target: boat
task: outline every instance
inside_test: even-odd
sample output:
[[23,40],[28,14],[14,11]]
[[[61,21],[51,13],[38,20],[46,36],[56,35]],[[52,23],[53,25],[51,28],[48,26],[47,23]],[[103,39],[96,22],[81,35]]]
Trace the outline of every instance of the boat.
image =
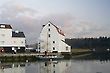
[[60,55],[40,55],[35,57],[39,60],[60,60],[64,58],[64,56]]

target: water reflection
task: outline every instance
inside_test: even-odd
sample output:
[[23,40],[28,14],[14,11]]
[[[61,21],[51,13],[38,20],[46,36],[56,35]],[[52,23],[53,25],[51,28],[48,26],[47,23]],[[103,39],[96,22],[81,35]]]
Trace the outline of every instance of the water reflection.
[[109,73],[110,71],[110,62],[109,60],[105,61],[107,60],[103,61],[97,60],[63,60],[61,61],[48,61],[42,62],[26,63],[16,63],[12,64],[10,63],[0,64],[0,73]]
[[10,64],[6,63],[8,64],[0,64],[0,73],[25,73],[25,64]]
[[73,60],[71,68],[69,73],[110,73],[110,61],[106,61],[94,60],[83,60],[79,61],[75,61],[75,63]]
[[[65,72],[71,65],[71,60],[67,60],[69,61],[49,61],[43,62],[39,62],[35,64],[30,64],[30,66],[28,66],[27,65],[26,70],[27,68],[26,73],[37,73],[35,72],[40,73],[65,73]],[[32,72],[29,71],[34,71]]]
[[91,54],[80,57],[77,57],[73,59],[82,60],[95,60],[106,61],[110,60],[110,53],[91,53]]

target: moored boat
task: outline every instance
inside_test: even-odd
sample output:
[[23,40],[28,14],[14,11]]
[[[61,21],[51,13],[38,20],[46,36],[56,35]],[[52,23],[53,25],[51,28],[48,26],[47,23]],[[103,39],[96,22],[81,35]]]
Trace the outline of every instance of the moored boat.
[[39,60],[60,60],[64,58],[64,56],[60,55],[44,55],[40,56],[35,57]]

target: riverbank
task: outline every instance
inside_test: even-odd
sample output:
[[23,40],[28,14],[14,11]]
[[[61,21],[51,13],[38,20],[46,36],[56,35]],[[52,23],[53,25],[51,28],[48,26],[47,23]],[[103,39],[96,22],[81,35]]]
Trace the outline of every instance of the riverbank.
[[[61,54],[65,57],[62,59],[70,59],[85,60],[91,60],[96,59],[94,60],[98,59],[101,60],[106,59],[110,59],[110,53],[95,53],[87,49],[72,49],[72,50],[71,54]],[[39,55],[39,53],[20,53],[14,54],[2,53],[4,54],[0,54],[0,62],[3,62],[1,63],[6,62],[28,62],[37,61],[37,58],[35,57],[39,56]],[[41,55],[45,55],[44,54],[40,54]]]
[[29,61],[33,62],[31,61],[36,61],[36,55],[38,54],[0,54],[0,62],[31,62]]
[[79,48],[75,48],[71,50],[71,55],[69,56],[70,55],[65,55],[69,57],[67,58],[71,57],[69,58],[74,58],[86,56],[90,54],[91,54],[91,50],[89,49],[83,49]]
[[[74,59],[74,60],[100,60],[103,61],[103,60],[110,60],[110,54],[109,53],[105,53],[105,54],[100,53],[98,54],[98,53],[97,54],[95,53],[80,54],[80,55],[65,55],[64,58],[62,60],[65,60],[65,59]],[[5,55],[5,56],[2,55],[2,56],[0,56],[0,63],[12,62],[11,63],[14,63],[14,62],[35,62],[35,61],[38,61],[38,60],[35,55],[30,54],[30,55],[18,55],[19,54],[15,55],[15,54],[11,54],[8,56]],[[8,54],[7,54],[8,55]],[[12,56],[13,55],[13,56]]]
[[[24,62],[37,61],[37,58],[36,57],[40,54],[38,53],[19,53],[15,54],[7,53],[1,53],[0,56],[0,62]],[[89,53],[89,51],[84,49],[72,49],[72,53],[70,54],[62,54],[64,57],[64,59],[68,59],[75,58],[81,56],[82,56]],[[43,55],[45,54],[41,54],[39,55]],[[53,54],[56,55],[58,54]]]
[[[1,63],[6,62],[28,62],[37,61],[38,60],[37,57],[38,55],[39,57],[39,53],[27,53],[29,54],[23,53],[24,54],[19,53],[15,54],[5,53],[4,54],[0,54],[0,62],[3,62]],[[71,58],[70,55],[69,56],[62,58],[65,59],[70,59]],[[44,54],[40,54],[40,55],[44,56]],[[54,54],[52,55],[56,55],[58,54]],[[64,56],[66,56],[65,54]]]

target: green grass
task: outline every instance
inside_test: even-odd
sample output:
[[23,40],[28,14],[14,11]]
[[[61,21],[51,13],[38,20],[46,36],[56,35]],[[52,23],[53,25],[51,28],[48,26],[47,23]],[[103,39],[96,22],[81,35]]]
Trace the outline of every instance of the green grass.
[[79,48],[75,48],[71,50],[72,56],[76,56],[81,55],[90,54],[91,50],[89,49],[83,49]]
[[89,52],[91,50],[89,49],[84,49],[78,48],[74,48],[70,51],[73,53],[84,52]]

